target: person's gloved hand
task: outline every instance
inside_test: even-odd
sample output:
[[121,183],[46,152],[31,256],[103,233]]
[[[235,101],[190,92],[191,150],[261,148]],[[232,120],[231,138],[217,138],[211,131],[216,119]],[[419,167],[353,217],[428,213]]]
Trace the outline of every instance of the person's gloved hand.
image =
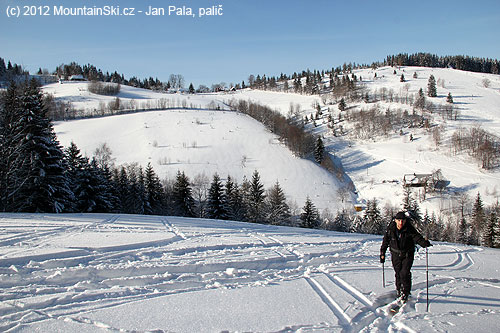
[[380,254],[380,263],[384,263],[385,261],[385,255],[384,254]]
[[424,246],[422,247],[426,248],[432,246],[434,246],[429,242],[431,241],[427,240],[424,242]]

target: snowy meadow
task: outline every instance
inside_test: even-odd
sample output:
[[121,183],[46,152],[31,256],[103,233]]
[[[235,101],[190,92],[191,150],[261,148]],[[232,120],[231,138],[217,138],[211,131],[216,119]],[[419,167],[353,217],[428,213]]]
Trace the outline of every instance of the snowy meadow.
[[0,330],[14,332],[50,331],[79,332],[113,331],[134,332],[209,332],[232,331],[289,332],[432,332],[490,332],[500,325],[500,290],[498,250],[444,243],[435,244],[429,250],[429,312],[426,311],[426,260],[423,248],[417,252],[414,264],[412,298],[394,317],[387,310],[395,296],[392,268],[385,266],[385,288],[382,279],[382,266],[377,260],[382,237],[237,222],[153,216],[90,214],[4,214],[0,214]]

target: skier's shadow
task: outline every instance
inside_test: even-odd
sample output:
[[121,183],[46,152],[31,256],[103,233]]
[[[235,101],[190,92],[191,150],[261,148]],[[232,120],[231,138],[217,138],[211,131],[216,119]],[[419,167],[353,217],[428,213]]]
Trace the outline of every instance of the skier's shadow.
[[467,306],[473,305],[480,306],[495,307],[500,308],[500,299],[496,298],[485,297],[479,296],[475,296],[457,295],[449,294],[429,293],[429,295],[432,299],[431,304],[441,303],[442,304],[456,304],[469,305]]

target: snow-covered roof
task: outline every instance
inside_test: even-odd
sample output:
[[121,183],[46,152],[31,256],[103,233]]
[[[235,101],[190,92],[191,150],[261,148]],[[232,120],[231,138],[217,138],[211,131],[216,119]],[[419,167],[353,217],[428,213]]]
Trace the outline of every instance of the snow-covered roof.
[[70,76],[69,80],[72,81],[85,81],[85,77],[84,79],[83,75],[74,75]]

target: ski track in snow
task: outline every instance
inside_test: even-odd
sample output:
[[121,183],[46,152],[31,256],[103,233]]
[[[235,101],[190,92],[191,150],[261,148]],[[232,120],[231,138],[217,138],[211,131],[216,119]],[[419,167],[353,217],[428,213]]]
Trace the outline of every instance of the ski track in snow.
[[[16,219],[19,215],[4,214],[0,222],[0,228],[9,232],[1,237],[0,278],[0,331],[17,331],[48,320],[72,322],[110,331],[129,330],[86,316],[87,312],[113,308],[139,301],[213,289],[257,288],[291,281],[304,280],[310,288],[310,295],[320,301],[333,314],[328,322],[313,325],[293,323],[283,328],[283,332],[325,330],[349,332],[366,331],[390,331],[413,332],[412,322],[406,322],[406,318],[424,318],[420,309],[425,302],[425,262],[421,253],[417,253],[413,272],[414,276],[413,297],[395,316],[390,316],[388,310],[394,297],[393,293],[378,289],[378,293],[368,293],[375,281],[367,284],[365,279],[356,278],[356,274],[366,274],[372,279],[380,275],[381,269],[377,263],[380,238],[376,236],[306,231],[302,229],[284,228],[223,221],[207,221],[169,217],[153,217],[117,215],[72,215],[66,220],[57,216],[40,216],[38,223],[30,222],[31,215],[23,219]],[[500,290],[500,279],[468,276],[468,271],[473,272],[480,268],[473,257],[481,249],[443,244],[431,251],[447,259],[428,265],[431,272],[429,284],[433,306],[438,306],[443,298],[456,297],[454,293],[472,285]],[[71,244],[95,235],[103,237],[97,243],[90,240],[85,246]],[[440,314],[429,314],[435,327],[441,326]],[[489,314],[482,309],[462,313]],[[39,232],[35,230],[45,223],[47,227]],[[390,286],[392,271],[386,279]]]

